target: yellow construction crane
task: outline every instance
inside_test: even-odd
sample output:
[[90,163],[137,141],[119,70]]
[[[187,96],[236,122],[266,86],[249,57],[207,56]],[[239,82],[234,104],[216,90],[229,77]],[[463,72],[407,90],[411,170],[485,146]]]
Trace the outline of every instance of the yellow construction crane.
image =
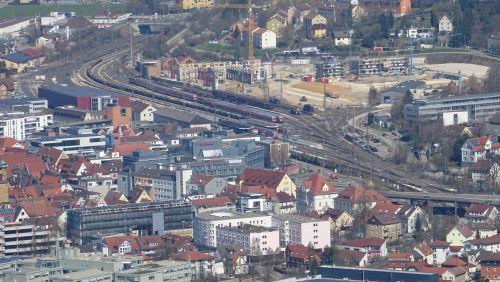
[[[254,44],[253,40],[254,20],[252,8],[253,8],[253,4],[252,0],[247,0],[247,3],[240,4],[225,2],[227,3],[215,3],[207,5],[206,7],[200,8],[201,9],[219,8],[226,9],[226,8],[233,9],[246,9],[248,13],[248,21],[247,25],[248,29],[248,34],[247,38],[248,42],[248,62],[251,67],[253,59],[254,58],[253,53]],[[176,8],[185,9],[181,2],[181,4],[167,5],[168,8]],[[179,0],[182,2],[184,0]]]

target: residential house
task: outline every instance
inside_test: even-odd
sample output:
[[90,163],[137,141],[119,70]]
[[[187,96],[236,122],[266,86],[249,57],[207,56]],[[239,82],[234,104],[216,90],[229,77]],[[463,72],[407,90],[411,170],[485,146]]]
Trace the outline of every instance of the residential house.
[[472,182],[475,188],[481,190],[485,190],[492,189],[497,186],[500,182],[500,165],[497,163],[490,160],[484,160],[480,159],[473,166],[471,170],[471,174]]
[[254,47],[260,49],[269,49],[276,48],[276,37],[277,39],[276,33],[268,29],[264,28],[258,28],[253,31]]
[[393,251],[388,257],[388,261],[387,268],[392,270],[407,271],[412,263],[414,259],[412,253],[408,252],[401,252]]
[[469,226],[472,231],[475,235],[475,238],[484,238],[493,236],[498,234],[498,231],[495,225],[490,223],[469,223]]
[[439,21],[439,26],[438,28],[439,32],[449,33],[453,32],[453,28],[454,28],[452,21],[446,16],[448,15],[444,15]]
[[311,250],[306,246],[299,244],[289,244],[286,248],[285,252],[286,262],[287,266],[294,267],[304,267],[309,265],[310,260],[314,259],[319,265],[320,259],[319,255],[315,251],[311,252]]
[[494,135],[492,136],[483,136],[469,139],[463,144],[461,148],[462,162],[467,163],[474,163],[482,159],[486,159],[492,156],[500,155],[500,143],[499,141],[500,135]]
[[296,203],[297,203],[295,197],[288,194],[284,192],[278,192],[275,197],[271,198],[271,200],[273,207],[273,213],[276,214],[289,214],[296,213],[297,211]]
[[337,265],[346,266],[363,267],[369,263],[370,258],[369,254],[370,253],[353,250],[351,250],[342,249],[337,251],[335,260],[335,264]]
[[335,45],[336,46],[347,46],[352,44],[351,39],[351,37],[349,31],[341,30],[339,31],[334,31],[333,33],[333,37]]
[[187,189],[188,191],[192,191],[198,194],[203,195],[219,195],[223,190],[227,183],[225,179],[220,177],[203,175],[197,174],[193,174],[187,184],[188,188]]
[[218,246],[215,252],[215,256],[219,259],[223,261],[224,265],[224,271],[227,275],[232,276],[244,275],[248,274],[249,270],[249,265],[247,256],[240,244],[227,244],[225,245]]
[[277,192],[284,192],[292,196],[296,197],[296,185],[291,179],[286,172],[259,168],[247,168],[238,176],[236,180],[240,187],[247,186],[257,186],[264,185],[271,188]]
[[309,38],[314,39],[323,38],[327,37],[326,36],[327,19],[326,18],[318,14],[311,12],[308,13],[308,14],[304,16],[303,21],[303,26]]
[[455,226],[447,233],[446,237],[446,241],[452,246],[464,246],[464,243],[471,240],[475,239],[475,235],[473,231],[470,229],[468,225],[462,223]]
[[351,15],[353,22],[359,22],[366,14],[365,8],[362,7],[358,5],[355,5],[351,10]]
[[276,34],[278,38],[280,37],[282,29],[287,25],[287,17],[279,13],[275,13],[266,23],[266,28]]
[[460,266],[456,266],[458,267],[448,268],[441,276],[444,281],[450,281],[465,282],[467,279],[467,273],[466,269]]
[[336,198],[334,205],[336,209],[344,210],[349,212],[351,214],[355,214],[363,210],[370,210],[379,202],[386,202],[387,200],[384,196],[374,190],[366,189],[362,187],[356,186],[349,186],[349,187],[340,192]]
[[471,250],[475,250],[480,249],[492,252],[500,252],[500,234],[498,234],[493,236],[484,238],[480,238],[476,239],[466,242],[466,249]]
[[432,261],[433,257],[433,251],[432,249],[426,241],[416,245],[413,250],[413,254],[415,262],[416,261],[422,261],[426,263],[429,261]]
[[346,211],[337,209],[329,209],[320,217],[324,219],[329,218],[332,222],[331,226],[333,231],[344,231],[353,227],[354,219],[355,218]]
[[500,253],[496,252],[498,253],[493,253],[489,255],[488,255],[480,260],[481,274],[481,279],[485,281],[493,281],[497,282],[500,281]]
[[11,99],[14,94],[15,90],[13,81],[10,79],[4,78],[0,78],[0,100],[7,99]]
[[466,214],[464,216],[466,222],[471,223],[495,223],[499,215],[496,207],[492,205],[484,204],[471,204],[467,210]]
[[326,210],[334,208],[334,203],[335,199],[338,195],[338,193],[330,182],[321,175],[321,172],[317,172],[312,174],[304,181],[302,186],[297,192],[297,199],[298,207],[297,207],[300,212],[312,211],[316,211],[321,214],[325,212]]
[[421,207],[412,205],[404,205],[399,212],[399,215],[402,221],[405,234],[409,234],[413,235],[417,232],[426,232],[431,228],[431,224],[429,216]]
[[360,251],[366,253],[368,253],[370,258],[376,256],[386,257],[388,253],[387,250],[387,240],[378,238],[368,238],[366,239],[351,240],[336,244],[335,246],[337,249],[341,249],[355,251]]
[[115,235],[102,238],[102,250],[103,254],[107,256],[111,256],[114,254],[124,255],[133,251],[137,251],[139,248],[135,237],[131,235]]
[[183,261],[187,261],[191,263],[192,277],[201,277],[205,275],[212,275],[216,276],[219,275],[224,274],[224,267],[222,262],[217,262],[214,257],[206,253],[195,251],[189,251],[185,252],[178,253],[174,255],[174,259]]
[[436,240],[428,244],[429,246],[432,250],[432,256],[427,258],[427,263],[431,265],[440,265],[448,259],[450,255],[450,243],[443,241]]
[[132,109],[132,117],[133,121],[142,121],[153,122],[154,120],[154,114],[153,114],[155,110],[157,109],[152,106],[141,101],[132,101],[130,102],[130,106]]
[[400,218],[390,213],[384,214],[377,214],[373,215],[367,220],[365,233],[367,238],[376,238],[387,239],[390,243],[401,239],[403,234],[402,225]]

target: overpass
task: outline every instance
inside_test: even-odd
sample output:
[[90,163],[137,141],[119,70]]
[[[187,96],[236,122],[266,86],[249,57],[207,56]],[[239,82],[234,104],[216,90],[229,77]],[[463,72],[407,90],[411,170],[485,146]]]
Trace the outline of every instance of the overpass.
[[441,193],[417,192],[408,192],[386,191],[380,191],[381,194],[388,198],[393,199],[427,201],[444,203],[461,204],[471,204],[475,203],[480,204],[492,204],[500,207],[500,195],[471,194],[463,194]]

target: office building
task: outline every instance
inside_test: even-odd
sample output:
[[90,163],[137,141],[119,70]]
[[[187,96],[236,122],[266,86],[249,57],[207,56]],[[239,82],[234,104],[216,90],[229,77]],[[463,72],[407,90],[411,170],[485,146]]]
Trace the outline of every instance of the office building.
[[30,151],[36,151],[42,147],[52,147],[64,151],[68,155],[78,155],[90,157],[99,155],[99,152],[106,150],[107,146],[106,140],[106,136],[93,134],[91,130],[83,131],[79,131],[80,135],[76,132],[70,132],[69,134],[65,134],[54,136],[44,136],[28,140],[29,142]]
[[404,114],[406,121],[410,123],[434,121],[442,119],[444,126],[472,122],[485,122],[500,110],[500,91],[495,93],[467,96],[449,97],[430,100],[419,100],[404,106]]
[[189,162],[189,167],[195,174],[208,175],[222,177],[234,177],[240,174],[247,167],[265,168],[265,151],[263,147],[256,144],[254,139],[233,139],[211,138],[208,139],[201,139],[193,140],[190,145],[192,151],[192,155],[195,162]]
[[193,222],[193,235],[194,241],[198,244],[210,247],[217,247],[217,229],[221,227],[232,227],[241,226],[244,224],[267,227],[271,227],[272,222],[271,215],[260,213],[246,213],[242,214],[229,210],[225,211],[216,211],[200,213],[196,216]]
[[296,214],[282,214],[273,216],[271,225],[279,228],[280,236],[280,244],[283,248],[290,244],[301,244],[308,247],[310,243],[315,249],[322,249],[330,245],[331,234],[330,233],[330,222],[325,220],[301,216]]
[[0,104],[0,111],[5,112],[18,112],[33,113],[37,113],[42,111],[48,109],[48,102],[46,99],[38,98],[13,98],[11,99],[3,99]]
[[136,229],[141,234],[162,234],[167,230],[185,229],[191,226],[193,218],[193,212],[191,203],[178,201],[159,201],[154,202],[90,208],[80,208],[67,211],[67,220],[68,238],[72,240],[74,244],[80,244],[91,243],[96,236],[101,236],[122,233],[128,233]]
[[172,281],[187,282],[191,281],[191,266],[189,261],[181,261],[165,260],[163,261],[157,261],[141,265],[131,269],[116,273],[114,281],[117,282],[127,282],[131,281],[144,282],[157,282]]
[[53,118],[52,114],[35,113],[28,115],[24,113],[20,112],[12,112],[8,113],[0,114],[0,137],[9,137],[14,138],[18,140],[24,140],[31,134],[42,131],[45,127],[53,125]]
[[170,161],[165,152],[157,151],[144,151],[146,152],[138,151],[134,151],[131,155],[123,156],[123,168],[129,168],[131,172],[137,171],[145,167],[160,166],[166,166]]
[[105,110],[108,105],[116,105],[125,106],[129,104],[129,98],[118,94],[90,87],[75,87],[56,85],[47,85],[39,88],[38,96],[48,100],[48,107],[53,108],[61,106],[72,105],[80,109],[89,110]]
[[232,244],[236,244],[241,245],[246,252],[256,255],[264,255],[274,253],[275,251],[280,249],[279,238],[279,232],[277,228],[273,227],[254,226],[252,225],[244,224],[240,226],[228,227],[223,227],[217,228],[217,246]]

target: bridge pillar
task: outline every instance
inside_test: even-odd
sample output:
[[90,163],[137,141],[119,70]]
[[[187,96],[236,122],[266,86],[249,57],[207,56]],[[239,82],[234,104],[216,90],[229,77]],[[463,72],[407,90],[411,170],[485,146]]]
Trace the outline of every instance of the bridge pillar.
[[458,217],[458,205],[457,201],[454,201],[454,214],[457,219]]

